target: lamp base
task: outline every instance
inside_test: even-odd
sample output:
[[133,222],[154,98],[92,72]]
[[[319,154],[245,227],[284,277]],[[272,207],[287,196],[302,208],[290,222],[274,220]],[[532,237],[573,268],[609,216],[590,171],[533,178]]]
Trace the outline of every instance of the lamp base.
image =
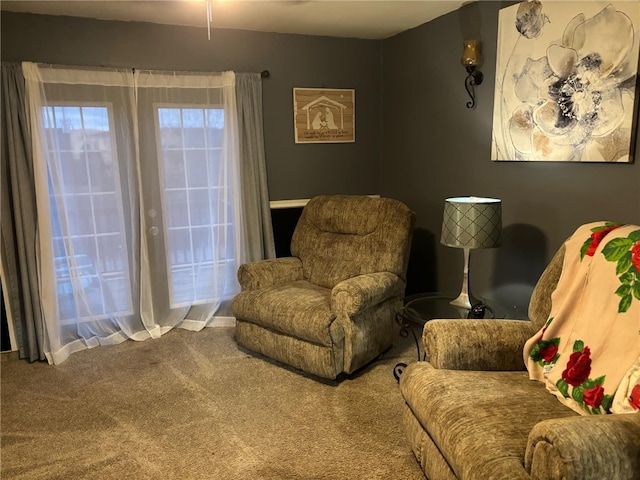
[[463,308],[467,310],[471,310],[473,306],[474,306],[482,302],[480,300],[465,292],[461,292],[459,296],[453,300],[449,302],[453,306]]
[[476,304],[481,302],[471,294],[469,283],[470,250],[467,246],[463,248],[464,260],[463,278],[461,291],[458,297],[450,302],[451,306],[460,307],[469,310]]

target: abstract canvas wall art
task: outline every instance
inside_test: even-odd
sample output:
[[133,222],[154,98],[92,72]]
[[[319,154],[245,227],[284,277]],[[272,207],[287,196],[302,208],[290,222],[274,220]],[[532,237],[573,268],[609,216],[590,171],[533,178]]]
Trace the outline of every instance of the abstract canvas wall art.
[[640,1],[624,1],[616,2],[529,0],[500,10],[499,17],[492,147],[492,161],[631,162],[635,129],[636,93],[639,47]]

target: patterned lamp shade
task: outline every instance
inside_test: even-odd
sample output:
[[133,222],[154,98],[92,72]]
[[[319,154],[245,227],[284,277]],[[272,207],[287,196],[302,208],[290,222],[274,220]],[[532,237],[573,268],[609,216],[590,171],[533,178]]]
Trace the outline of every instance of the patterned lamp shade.
[[441,243],[447,246],[459,248],[491,248],[501,246],[502,240],[501,200],[492,198],[472,197],[456,197],[446,199],[441,234]]

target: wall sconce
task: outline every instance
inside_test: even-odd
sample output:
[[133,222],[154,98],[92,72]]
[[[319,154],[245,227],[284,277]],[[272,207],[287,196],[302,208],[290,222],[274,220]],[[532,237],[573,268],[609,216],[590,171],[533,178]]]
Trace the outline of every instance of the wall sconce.
[[481,43],[479,40],[466,40],[462,42],[464,47],[461,59],[461,64],[465,67],[468,74],[465,80],[465,87],[471,99],[466,105],[469,108],[474,108],[476,103],[475,96],[474,86],[482,84],[483,78],[483,73],[476,69],[480,64],[482,60]]

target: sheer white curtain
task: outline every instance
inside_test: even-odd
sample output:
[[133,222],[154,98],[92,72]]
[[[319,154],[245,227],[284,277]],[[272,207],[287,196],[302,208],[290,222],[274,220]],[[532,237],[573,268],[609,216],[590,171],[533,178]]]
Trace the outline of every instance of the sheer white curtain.
[[23,63],[34,144],[34,162],[40,243],[40,284],[46,333],[45,352],[49,363],[59,364],[75,351],[102,344],[114,344],[129,338],[136,340],[156,338],[174,327],[198,330],[210,324],[215,317],[223,313],[238,288],[236,277],[237,266],[245,261],[239,203],[238,137],[233,73],[200,74],[85,68],[64,68]]

